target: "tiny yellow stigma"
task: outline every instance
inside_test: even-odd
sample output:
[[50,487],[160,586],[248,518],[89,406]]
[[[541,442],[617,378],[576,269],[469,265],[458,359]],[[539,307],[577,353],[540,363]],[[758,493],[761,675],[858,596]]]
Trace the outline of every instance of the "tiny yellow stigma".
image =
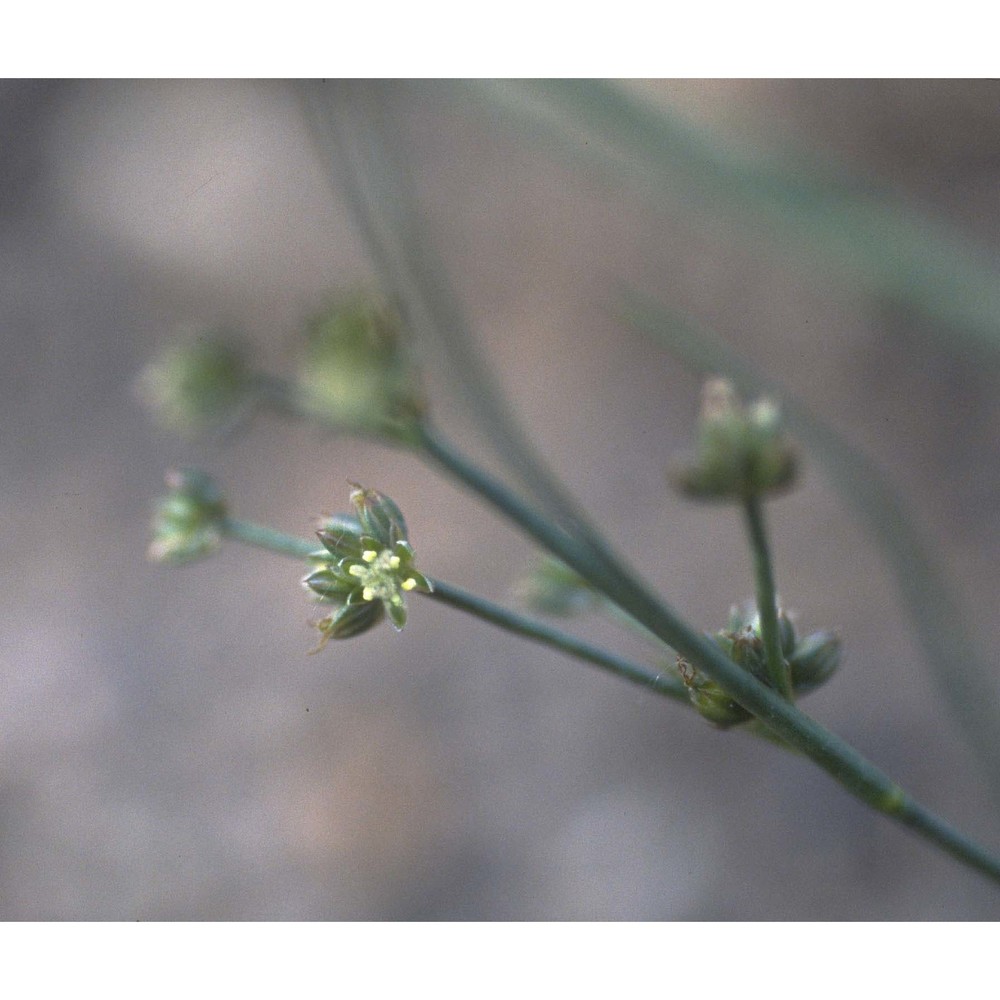
[[402,582],[401,587],[404,591],[410,591],[414,589],[417,585],[417,581],[413,577],[408,578]]
[[378,555],[377,551],[373,550],[366,550],[362,552],[362,558],[365,562],[369,563],[373,563],[376,559]]

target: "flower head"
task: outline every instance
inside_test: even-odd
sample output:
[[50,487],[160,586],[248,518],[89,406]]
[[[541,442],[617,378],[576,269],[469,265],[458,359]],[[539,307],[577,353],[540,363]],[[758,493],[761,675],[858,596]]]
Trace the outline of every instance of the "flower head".
[[432,592],[432,584],[414,567],[414,551],[407,538],[406,524],[398,507],[391,499],[375,491],[352,484],[351,499],[356,511],[355,515],[339,515],[326,519],[317,534],[325,549],[312,557],[317,567],[303,579],[303,584],[321,602],[337,604],[339,609],[316,624],[322,634],[319,650],[332,638],[348,638],[370,629],[386,616],[397,630],[402,630],[407,618],[406,594],[411,591]]
[[306,353],[297,379],[301,405],[309,412],[333,421],[347,429],[402,434],[423,411],[425,405],[417,373],[406,352],[401,334],[402,324],[396,313],[378,298],[360,292],[342,299],[329,310],[313,319],[307,330]]
[[190,439],[209,432],[224,432],[233,428],[247,415],[255,400],[253,381],[241,350],[219,331],[200,332],[174,345],[147,366],[140,375],[136,387],[138,395],[161,425]]
[[671,478],[678,489],[692,498],[714,500],[740,500],[784,491],[793,485],[797,468],[796,456],[782,429],[778,407],[772,400],[762,399],[747,407],[741,403],[732,384],[725,379],[713,378],[705,383],[699,420],[698,444],[693,459],[675,470]]
[[[787,660],[794,693],[799,696],[809,693],[828,681],[839,665],[841,653],[840,639],[830,631],[817,632],[800,639],[788,614],[779,607],[778,622],[782,656]],[[705,636],[717,645],[728,658],[765,685],[772,686],[766,666],[759,612],[753,600],[732,606],[725,629]],[[683,657],[678,657],[676,669],[687,687],[690,700],[699,713],[718,726],[724,728],[749,720],[752,715],[730,698],[723,688],[711,680]]]
[[168,563],[188,562],[212,554],[220,547],[222,539],[222,523],[226,513],[226,507],[216,485],[208,475],[198,470],[184,469],[167,472],[165,479],[170,492],[157,501],[153,522],[153,538],[148,549],[148,556],[153,562]]

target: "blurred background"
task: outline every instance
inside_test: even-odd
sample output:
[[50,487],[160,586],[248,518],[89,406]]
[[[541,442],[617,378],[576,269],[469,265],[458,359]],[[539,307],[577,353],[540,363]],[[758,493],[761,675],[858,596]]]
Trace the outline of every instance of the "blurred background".
[[[296,562],[231,544],[207,562],[171,570],[145,562],[150,508],[166,468],[186,463],[212,471],[238,515],[306,536],[319,513],[347,509],[348,478],[384,490],[404,508],[422,570],[510,604],[535,555],[525,537],[411,455],[265,418],[226,444],[187,444],[156,428],[134,398],[134,377],[187,323],[213,323],[240,330],[264,367],[291,372],[303,325],[337,290],[374,279],[361,242],[291,88],[278,82],[19,82],[0,86],[0,285],[2,300],[3,625],[0,629],[0,916],[6,919],[703,920],[997,919],[997,889],[853,800],[812,764],[737,731],[719,733],[691,712],[433,603],[414,599],[404,634],[381,628],[308,657],[315,640]],[[797,245],[748,224],[687,178],[665,197],[625,157],[612,172],[489,101],[461,85],[401,84],[388,90],[433,252],[441,259],[495,374],[539,449],[623,553],[694,624],[714,630],[753,584],[737,512],[689,504],[665,488],[664,469],[691,441],[701,379],[620,318],[618,293],[625,282],[707,328],[782,384],[881,467],[935,552],[987,665],[997,664],[1000,563],[997,355],[958,331],[803,257]],[[1000,85],[990,81],[632,81],[623,89],[720,148],[845,176],[938,222],[992,266],[1000,246]],[[843,670],[803,706],[961,830],[1000,846],[1000,814],[987,775],[928,665],[884,555],[807,454],[801,489],[769,506],[779,590],[805,630],[836,627],[846,643]],[[442,378],[441,421],[474,452],[479,444]],[[636,639],[581,620],[580,633],[641,657]],[[1000,712],[993,675],[981,678],[988,708]]]

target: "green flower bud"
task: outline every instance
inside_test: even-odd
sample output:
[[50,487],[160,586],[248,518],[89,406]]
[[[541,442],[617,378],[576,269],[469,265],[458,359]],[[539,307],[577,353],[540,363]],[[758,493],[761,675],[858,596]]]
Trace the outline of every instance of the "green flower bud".
[[751,719],[752,715],[735,701],[717,684],[708,678],[683,658],[679,657],[677,663],[678,670],[687,688],[691,703],[702,716],[719,728],[728,728]]
[[205,473],[191,469],[169,471],[165,477],[170,493],[157,501],[152,525],[153,537],[148,549],[148,557],[153,561],[163,563],[183,563],[209,555],[220,547],[222,540],[222,522],[226,514],[225,505],[215,484]]
[[405,519],[394,501],[376,491],[352,484],[351,498],[358,515],[340,515],[325,519],[317,534],[328,551],[311,557],[316,567],[301,581],[318,601],[342,605],[340,610],[317,624],[323,634],[319,649],[331,638],[347,638],[366,630],[386,616],[397,630],[402,630],[407,620],[405,594],[411,591],[432,592],[432,584],[414,565],[414,550],[407,540]]
[[386,304],[371,296],[359,293],[349,297],[308,324],[305,357],[297,378],[301,404],[305,409],[350,429],[402,432],[424,413],[425,404],[417,375],[404,350],[400,335],[400,318]]
[[761,400],[749,407],[741,404],[730,381],[716,378],[706,382],[703,392],[697,451],[693,459],[673,472],[671,477],[678,490],[693,498],[712,500],[740,500],[782,491],[792,486],[796,471],[795,453],[782,431],[777,406],[770,400]]
[[189,438],[213,431],[223,432],[231,429],[246,416],[255,399],[252,379],[240,351],[218,332],[208,332],[172,347],[143,370],[137,382],[137,393],[162,426]]
[[813,690],[825,683],[833,674],[839,666],[841,655],[841,642],[834,633],[827,631],[820,631],[805,638],[799,643],[789,659],[792,684],[796,693],[803,694]]
[[521,599],[531,608],[545,614],[568,617],[591,609],[598,603],[598,599],[588,584],[573,570],[560,560],[549,557],[544,559],[522,583],[519,589]]

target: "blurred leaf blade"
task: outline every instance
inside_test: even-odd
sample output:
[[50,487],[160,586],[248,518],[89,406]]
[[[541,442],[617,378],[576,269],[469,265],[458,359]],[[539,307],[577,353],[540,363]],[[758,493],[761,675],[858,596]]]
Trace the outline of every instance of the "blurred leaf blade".
[[614,171],[616,177],[654,189],[657,195],[681,206],[687,212],[739,218],[756,238],[762,229],[778,255],[819,272],[824,280],[832,273],[840,283],[912,310],[943,326],[929,331],[942,338],[963,334],[966,344],[995,359],[1000,350],[1000,275],[993,254],[958,229],[913,208],[889,190],[825,165],[785,162],[721,141],[711,133],[604,81],[515,81],[474,84],[475,91],[499,109],[521,134],[553,144],[587,164]]
[[982,761],[995,790],[1000,794],[1000,698],[994,679],[996,673],[975,647],[967,622],[932,553],[907,514],[903,502],[876,465],[801,402],[790,396],[778,383],[764,376],[715,335],[692,325],[646,297],[627,290],[624,296],[623,316],[632,327],[649,336],[696,374],[728,376],[744,396],[768,395],[778,401],[789,426],[810,453],[825,468],[829,481],[882,548],[936,683],[975,752]]

